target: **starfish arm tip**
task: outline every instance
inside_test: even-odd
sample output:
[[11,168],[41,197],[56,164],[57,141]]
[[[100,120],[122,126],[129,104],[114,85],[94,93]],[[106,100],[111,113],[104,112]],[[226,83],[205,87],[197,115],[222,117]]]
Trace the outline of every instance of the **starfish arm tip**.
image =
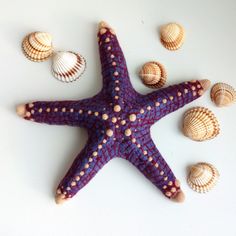
[[202,80],[199,80],[199,84],[200,83],[202,87],[204,92],[208,90],[209,89],[211,85],[211,81],[206,79]]
[[177,195],[176,193],[171,199],[175,202],[180,203],[184,202],[185,198],[185,195],[181,189],[178,193],[177,191]]
[[21,104],[17,106],[16,109],[16,113],[21,117],[25,117],[26,113],[26,106],[23,104]]
[[108,29],[112,28],[104,21],[100,21],[98,26],[99,28],[99,30],[103,28],[110,28]]
[[68,200],[66,199],[64,194],[57,194],[55,198],[56,205],[57,204],[61,204],[65,202],[66,201]]

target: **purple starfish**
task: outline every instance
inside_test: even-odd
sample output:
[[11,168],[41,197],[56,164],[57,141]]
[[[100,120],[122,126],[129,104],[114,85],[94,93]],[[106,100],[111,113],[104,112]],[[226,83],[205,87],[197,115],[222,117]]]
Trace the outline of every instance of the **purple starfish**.
[[165,196],[178,202],[184,201],[184,194],[180,188],[180,184],[163,158],[153,142],[150,133],[150,127],[159,119],[201,96],[211,83],[207,80],[195,81],[186,82],[155,91],[146,95],[142,95],[135,91],[130,81],[125,59],[114,32],[106,23],[101,22],[99,26],[98,38],[101,62],[102,66],[103,86],[102,90],[94,97],[78,101],[40,101],[18,106],[17,113],[25,119],[41,123],[76,126],[87,128],[89,137],[86,145],[79,155],[77,156],[68,172],[58,186],[56,196],[56,202],[59,203],[71,198],[94,177],[97,172],[108,162],[115,157],[120,157],[129,161],[135,166],[157,187],[162,191]]

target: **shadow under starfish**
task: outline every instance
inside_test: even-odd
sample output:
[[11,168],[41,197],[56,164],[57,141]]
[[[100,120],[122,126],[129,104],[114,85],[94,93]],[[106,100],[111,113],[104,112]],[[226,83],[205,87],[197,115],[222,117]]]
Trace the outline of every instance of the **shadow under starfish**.
[[39,101],[17,106],[17,113],[25,119],[41,123],[76,126],[86,128],[88,132],[88,141],[84,148],[76,158],[69,170],[58,186],[56,194],[56,202],[61,203],[68,199],[72,198],[81,188],[85,186],[106,163],[115,157],[120,157],[129,161],[135,166],[156,186],[161,190],[166,197],[178,202],[184,201],[184,195],[180,187],[180,184],[154,144],[150,135],[150,127],[156,122],[166,115],[178,109],[201,96],[210,87],[210,81],[206,80],[184,82],[180,84],[161,89],[150,93],[146,95],[142,95],[135,91],[131,84],[125,59],[113,29],[102,21],[99,25],[98,39],[103,80],[103,88],[98,94],[91,98],[76,101]]

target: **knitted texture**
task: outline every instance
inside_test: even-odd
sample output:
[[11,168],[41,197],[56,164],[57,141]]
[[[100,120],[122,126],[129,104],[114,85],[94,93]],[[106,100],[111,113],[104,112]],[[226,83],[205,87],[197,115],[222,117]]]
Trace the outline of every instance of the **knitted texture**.
[[169,167],[154,144],[150,135],[150,127],[156,122],[166,115],[180,108],[186,104],[200,97],[203,92],[203,87],[199,81],[192,81],[183,83],[158,90],[150,93],[146,95],[142,95],[135,91],[130,81],[125,59],[114,32],[107,24],[99,28],[98,37],[99,49],[102,68],[103,86],[102,90],[92,98],[77,101],[39,101],[26,104],[25,119],[41,123],[76,126],[86,128],[88,132],[88,140],[86,145],[80,153],[75,159],[71,167],[60,183],[57,189],[57,198],[65,200],[71,198],[94,177],[97,172],[108,162],[115,157],[119,157],[128,160],[135,166],[157,187],[169,198],[174,198],[180,190],[179,183]]

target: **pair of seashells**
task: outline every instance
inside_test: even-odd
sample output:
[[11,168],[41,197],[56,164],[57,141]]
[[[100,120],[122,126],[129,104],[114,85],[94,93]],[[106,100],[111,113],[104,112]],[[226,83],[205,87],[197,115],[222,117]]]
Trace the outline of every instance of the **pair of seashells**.
[[191,166],[188,174],[187,181],[187,182],[192,189],[197,192],[201,193],[205,193],[211,190],[216,184],[219,178],[219,173],[217,169],[211,164],[203,162],[201,162]]
[[49,33],[41,32],[34,32],[27,35],[24,39],[22,43],[22,48],[25,55],[28,59],[32,61],[39,62],[44,61],[51,57],[52,57],[52,73],[54,77],[63,82],[71,82],[76,80],[81,77],[84,72],[86,68],[86,62],[83,56],[80,55],[80,54],[69,51],[54,51],[52,43],[52,37]]

